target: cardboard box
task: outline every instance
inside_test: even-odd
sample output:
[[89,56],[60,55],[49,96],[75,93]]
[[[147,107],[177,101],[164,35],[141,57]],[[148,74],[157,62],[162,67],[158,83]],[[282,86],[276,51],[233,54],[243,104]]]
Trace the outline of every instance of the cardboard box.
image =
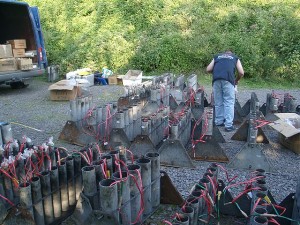
[[25,49],[14,49],[12,50],[13,52],[13,57],[17,58],[20,57],[25,57]]
[[12,48],[13,47],[9,44],[4,44],[6,45],[0,45],[0,59],[3,58],[9,58],[13,57]]
[[12,45],[12,48],[15,49],[21,48],[22,49],[26,49],[26,40],[24,39],[15,39],[13,40],[8,40],[7,42]]
[[76,81],[74,80],[61,80],[49,86],[48,90],[50,91],[50,100],[55,101],[59,101],[74,100],[76,97],[81,96],[81,87],[76,85]]
[[118,84],[117,75],[110,75],[112,76],[108,76],[108,84],[111,85],[117,85]]
[[33,65],[32,60],[31,58],[19,58],[18,60],[17,58],[18,68],[20,70],[29,70],[33,69]]
[[93,86],[94,84],[94,74],[91,74],[87,75],[76,75],[75,78],[77,80],[87,80],[89,84],[88,86]]
[[298,154],[300,154],[300,117],[298,114],[294,113],[275,113],[275,116],[279,118],[279,119],[270,124],[270,126],[279,132],[278,138],[280,143],[284,146]]
[[124,75],[123,80],[123,84],[124,86],[128,86],[137,85],[142,83],[142,73],[144,73],[140,70],[130,70]]
[[16,58],[7,58],[5,59],[0,59],[0,72],[10,71],[14,71],[17,70],[17,63],[15,59]]

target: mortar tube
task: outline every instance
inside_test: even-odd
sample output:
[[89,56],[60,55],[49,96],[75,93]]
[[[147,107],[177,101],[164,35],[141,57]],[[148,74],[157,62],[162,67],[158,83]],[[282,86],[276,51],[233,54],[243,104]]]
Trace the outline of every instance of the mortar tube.
[[217,163],[211,163],[208,168],[215,168],[216,169],[215,173],[216,171],[216,175],[218,179],[219,168]]
[[127,152],[125,147],[123,146],[118,146],[115,148],[119,153],[119,157],[120,161],[124,162],[124,165],[123,163],[119,163],[121,164],[120,167],[121,165],[121,170],[127,170],[127,165],[126,167],[127,159]]
[[43,200],[44,210],[45,223],[46,225],[52,223],[54,220],[54,212],[52,200],[51,190],[50,179],[50,175],[49,171],[45,171],[41,172],[40,180],[41,182]]
[[118,192],[117,188],[116,181],[112,179],[105,179],[99,182],[101,183],[99,184],[100,188],[100,196],[101,208],[103,212],[108,214],[114,218],[115,220],[119,222],[118,203]]
[[181,225],[189,225],[189,218],[186,214],[178,213],[180,214],[176,214],[175,220],[176,222],[177,223]]
[[93,95],[91,94],[89,95],[88,96],[89,106],[92,107],[93,101]]
[[207,178],[209,181],[210,186],[209,184],[208,187],[208,191],[210,195],[214,202],[215,193],[213,192],[217,190],[213,190],[216,189],[216,185],[214,184],[213,175],[212,173],[204,173],[203,178]]
[[50,173],[51,190],[52,192],[53,201],[54,217],[56,219],[60,218],[62,213],[62,209],[60,192],[59,187],[59,180],[58,167],[56,166],[52,166]]
[[193,225],[197,225],[199,213],[199,202],[197,198],[193,196],[189,196],[186,200],[186,204],[189,206],[191,206],[194,210],[194,216],[192,221],[190,221],[190,224]]
[[76,203],[76,191],[74,177],[74,160],[72,156],[68,156],[66,159],[67,174],[68,184],[68,194],[69,206],[74,206]]
[[268,223],[268,219],[265,217],[259,216],[255,216],[254,219],[253,223],[250,225],[267,225]]
[[96,132],[97,132],[97,126],[96,113],[97,113],[96,109],[90,109],[90,115],[87,119],[87,122],[88,126],[93,127],[93,131]]
[[5,193],[6,198],[13,202],[14,202],[14,198],[13,185],[11,179],[6,176],[3,177],[4,181],[4,185]]
[[[4,174],[0,173],[0,194],[3,196],[5,196],[5,192],[4,181],[3,175]],[[1,203],[5,206],[7,205],[7,201],[6,201],[2,198],[0,198],[0,205]],[[7,208],[6,206],[5,208]]]
[[263,208],[259,207],[255,209],[253,214],[255,215],[253,216],[251,216],[250,220],[250,224],[253,224],[254,218],[256,216],[261,216],[259,215],[268,213],[266,209],[267,208]]
[[144,206],[143,219],[147,218],[148,214],[149,216],[152,210],[151,197],[151,160],[146,158],[141,158],[136,161],[136,162],[141,168],[141,173],[143,189],[144,192],[143,197]]
[[80,154],[76,153],[72,154],[72,155],[74,159],[74,168],[75,184],[75,188],[76,198],[76,202],[79,198],[80,194],[82,190],[82,184],[81,167],[81,158]]
[[138,126],[138,122],[137,124],[138,117],[137,112],[138,114],[137,110],[138,112],[138,107],[137,105],[133,105],[132,108],[133,113],[132,111],[133,121],[133,140],[137,135],[137,129],[139,129]]
[[[0,146],[3,146],[3,141],[2,136],[1,125],[0,127]],[[0,158],[0,162],[2,162],[2,158]]]
[[106,174],[108,178],[109,177],[110,177],[113,172],[112,157],[111,155],[103,155],[102,154],[101,159],[103,159],[106,165],[107,170],[105,172],[109,174]]
[[[251,209],[253,208],[256,203],[257,205],[256,208],[265,208],[266,210],[266,206],[264,205],[266,202],[265,197],[267,196],[263,193],[258,192],[255,194],[256,195],[252,197],[251,205]],[[258,199],[259,199],[261,200],[257,203]]]
[[255,190],[254,194],[255,192],[255,194],[258,193],[262,193],[266,195],[268,194],[268,188],[266,186],[262,185],[258,185],[255,187],[261,188],[259,190]]
[[70,120],[74,122],[78,121],[77,107],[76,100],[70,100]]
[[134,137],[133,139],[133,133],[132,135],[133,129],[133,109],[130,105],[130,107],[128,107],[128,115],[129,121],[128,136],[130,141],[133,141]]
[[19,157],[17,161],[17,178],[20,182],[24,182],[26,177],[24,168],[25,164],[24,163],[24,159],[21,157]]
[[258,176],[265,176],[266,173],[264,169],[256,169],[255,171],[255,175]]
[[13,137],[11,125],[10,123],[3,123],[1,126],[2,140],[4,144],[6,144],[13,141]]
[[122,111],[118,112],[117,112],[115,116],[115,118],[113,122],[113,128],[115,128],[124,129],[125,127],[125,119],[124,112]]
[[[88,162],[82,158],[81,163],[81,168],[86,167],[84,166],[89,166],[89,162]],[[81,149],[79,152],[83,154],[84,156],[86,152],[87,153],[88,153],[86,149]],[[80,156],[81,158],[81,154],[78,153]],[[81,169],[80,172],[81,174]]]
[[85,98],[84,96],[84,117],[90,109],[89,100],[90,99],[86,96]]
[[[100,163],[101,164],[105,163],[104,162],[103,160],[95,160],[97,161],[93,161],[92,164],[95,169],[96,179],[96,184],[99,184],[99,183],[104,177],[101,167]],[[99,189],[98,185],[97,185],[97,189]]]
[[171,139],[178,139],[178,124],[173,124],[171,127]]
[[84,101],[86,109],[86,114],[91,108],[89,96],[86,96],[84,99]]
[[139,225],[142,220],[141,218],[138,218],[139,214],[140,216],[143,209],[141,195],[139,188],[141,188],[141,181],[139,176],[141,169],[141,167],[139,165],[135,164],[132,164],[128,165],[128,171],[130,175],[130,195],[131,215],[131,224]]
[[90,202],[92,207],[94,210],[99,209],[99,198],[97,195],[97,194],[96,175],[94,166],[86,166],[82,168],[83,189],[83,192]]
[[35,223],[41,225],[45,225],[44,210],[42,198],[41,187],[40,178],[38,177],[33,177],[31,181],[31,189],[32,197],[33,209],[34,219]]
[[[183,206],[181,209],[181,213],[187,215],[189,218],[189,225],[193,225],[195,224],[194,221],[194,208],[190,206]],[[196,223],[197,225],[197,220]]]
[[147,154],[146,152],[146,157],[150,159],[151,161],[151,203],[153,208],[157,208],[160,204],[160,157],[159,153],[153,152],[148,152]]
[[257,179],[255,183],[256,187],[257,185],[266,186],[266,182],[264,178],[259,178],[261,179]]
[[25,209],[27,209],[30,213],[33,218],[32,200],[31,190],[31,186],[29,182],[25,182],[27,183],[20,183],[19,187],[20,189],[20,206]]
[[[213,184],[215,188],[215,190],[218,184],[217,183],[217,178],[218,170],[214,167],[208,167],[207,169],[207,173],[209,173],[213,175],[212,177],[213,183]],[[217,191],[216,189],[215,191]]]
[[82,118],[82,102],[81,98],[77,97],[79,98],[76,98],[76,105],[77,117],[78,121],[82,120],[83,116]]
[[131,218],[131,213],[130,196],[129,175],[126,171],[119,172],[119,171],[114,173],[113,174],[112,178],[115,180],[120,182],[121,183],[117,183],[118,193],[118,203],[120,224],[125,224],[123,225],[130,224]]
[[136,131],[135,136],[136,137],[137,135],[141,135],[141,124],[142,110],[143,106],[142,102],[138,102],[137,105],[137,121],[136,121],[137,123],[137,127],[135,131]]
[[[200,178],[199,185],[201,182],[201,186],[205,187],[204,194],[205,194],[209,193],[210,185],[211,185],[209,180],[207,179],[209,178],[202,178],[201,180]],[[199,214],[202,215],[207,215],[208,211],[208,207],[206,203],[204,202],[203,201],[202,207],[199,211]],[[201,217],[205,219],[207,218],[203,217]],[[201,207],[200,204],[199,206]]]
[[118,171],[119,168],[117,168],[116,161],[119,160],[119,152],[115,150],[112,151],[111,152],[110,150],[109,155],[111,155],[112,159],[112,167],[113,171],[111,172],[115,172]]
[[297,100],[293,97],[291,98],[289,98],[288,112],[291,113],[295,113],[296,112],[297,104]]
[[125,108],[123,109],[124,117],[124,130],[128,138],[129,136],[129,112],[127,108]]
[[141,134],[144,135],[149,135],[149,131],[148,118],[144,118],[142,119]]
[[97,115],[96,119],[97,123],[97,133],[100,139],[103,139],[104,131],[103,116],[102,118],[103,107],[97,107]]
[[69,207],[68,191],[67,182],[67,174],[66,163],[64,162],[60,162],[62,163],[58,166],[59,178],[60,189],[61,199],[62,212],[64,212],[68,211]]
[[51,148],[51,152],[50,150],[49,154],[51,161],[51,165],[53,166],[57,166],[56,151],[56,149]]
[[198,199],[199,206],[198,208],[198,212],[194,212],[199,214],[196,216],[201,215],[202,215],[202,210],[204,207],[205,202],[203,197],[201,196],[203,192],[203,190],[201,189],[195,189],[195,190],[191,192],[191,196],[196,198],[197,199]]

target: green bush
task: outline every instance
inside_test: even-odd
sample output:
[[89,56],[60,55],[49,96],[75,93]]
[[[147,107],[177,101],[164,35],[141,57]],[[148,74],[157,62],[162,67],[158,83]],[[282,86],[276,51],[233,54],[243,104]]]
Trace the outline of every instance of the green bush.
[[130,69],[140,69],[147,73],[159,72],[188,73],[195,71],[202,71],[210,61],[213,55],[228,48],[232,49],[241,58],[245,71],[245,77],[253,80],[286,81],[299,87],[300,69],[300,6],[296,0],[229,0],[225,1],[197,0],[150,0],[146,1],[138,0],[70,0],[66,1],[58,0],[28,0],[29,5],[38,5],[40,12],[48,57],[50,64],[59,64],[63,72],[85,67],[96,69],[106,66],[116,72],[123,73]]

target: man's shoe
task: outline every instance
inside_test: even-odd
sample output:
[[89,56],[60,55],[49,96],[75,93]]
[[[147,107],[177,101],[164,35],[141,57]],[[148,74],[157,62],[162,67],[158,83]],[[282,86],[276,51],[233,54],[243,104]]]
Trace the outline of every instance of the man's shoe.
[[233,126],[229,127],[225,127],[225,131],[228,132],[234,131],[236,128]]

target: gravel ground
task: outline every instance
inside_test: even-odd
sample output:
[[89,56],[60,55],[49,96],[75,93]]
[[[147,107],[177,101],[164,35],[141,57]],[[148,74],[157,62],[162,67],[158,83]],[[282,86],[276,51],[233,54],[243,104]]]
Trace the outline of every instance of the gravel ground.
[[[69,102],[63,101],[50,101],[48,87],[51,84],[38,79],[33,81],[26,89],[13,90],[8,86],[0,85],[0,121],[12,122],[12,129],[14,138],[21,140],[24,135],[31,138],[35,144],[39,145],[47,141],[49,137],[53,136],[55,145],[65,147],[71,150],[81,148],[58,140],[59,135],[66,122],[70,117]],[[291,192],[295,192],[296,184],[299,174],[300,166],[299,162],[300,156],[280,145],[277,140],[277,132],[271,129],[267,128],[265,132],[271,143],[263,146],[263,151],[274,168],[273,172],[267,175],[267,183],[270,191],[278,204]],[[195,162],[196,169],[161,167],[168,173],[179,192],[186,198],[193,184],[201,178],[210,162]],[[123,86],[94,86],[89,89],[93,96],[93,103],[98,106],[108,102],[117,100],[119,96],[124,94]],[[220,144],[230,160],[233,158],[243,146],[245,142],[234,141],[230,139],[234,132],[226,133],[220,129],[227,143]],[[273,90],[260,89],[256,90],[243,90],[240,88],[238,95],[238,100],[242,106],[251,96],[252,91],[256,93],[261,104],[266,101],[266,95]],[[245,171],[236,169],[228,169],[229,176],[238,175],[237,181],[241,181],[249,179],[250,175],[249,171]],[[283,94],[287,92],[297,98],[298,105],[300,105],[300,90],[276,90],[276,93]],[[165,216],[174,215],[174,208],[171,207],[161,210],[166,212]],[[154,214],[147,223],[158,224]],[[205,87],[206,92],[209,100],[211,88]],[[225,174],[221,172],[219,177],[226,181]]]

